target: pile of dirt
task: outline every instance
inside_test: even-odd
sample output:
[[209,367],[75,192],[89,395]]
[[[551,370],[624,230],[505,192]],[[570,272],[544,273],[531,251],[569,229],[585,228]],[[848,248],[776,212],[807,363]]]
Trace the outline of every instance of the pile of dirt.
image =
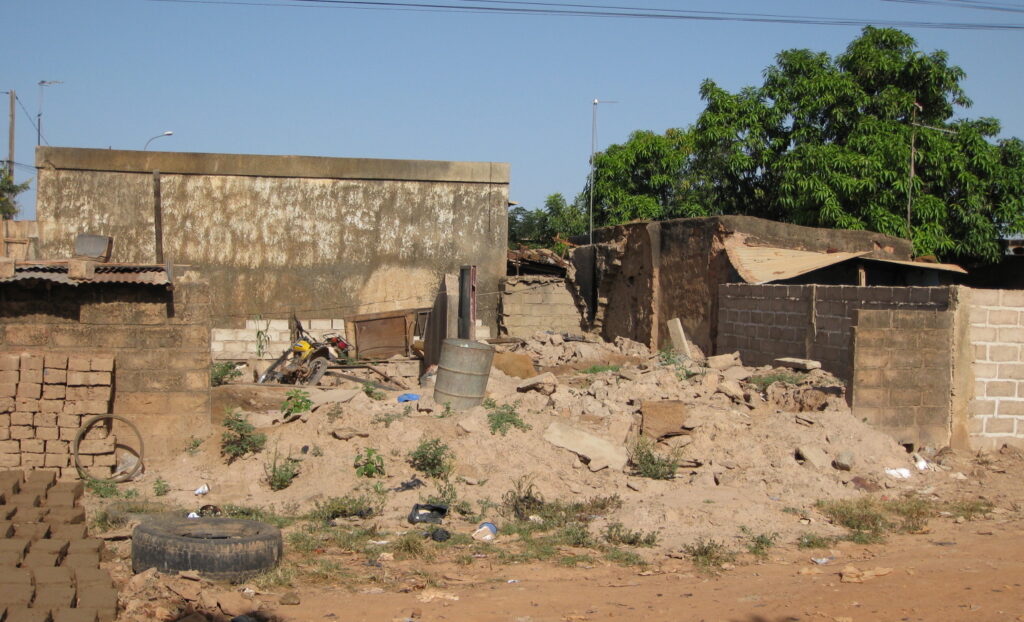
[[[511,349],[531,356],[538,369],[590,364],[589,373],[568,369],[523,381],[493,368],[487,390],[490,405],[454,413],[431,400],[432,387],[423,387],[420,401],[398,403],[399,392],[364,390],[357,384],[328,390],[312,389],[313,411],[289,418],[276,409],[248,411],[244,413],[268,438],[265,451],[226,464],[219,445],[220,427],[195,432],[203,441],[200,446],[148,464],[145,478],[132,484],[145,493],[157,476],[171,485],[166,500],[189,507],[207,504],[262,506],[290,512],[304,511],[327,499],[377,487],[384,504],[382,528],[401,529],[412,505],[440,492],[441,485],[411,468],[407,456],[424,440],[439,438],[454,454],[453,478],[458,497],[476,507],[483,501],[495,503],[524,476],[548,500],[619,495],[623,508],[594,522],[596,528],[609,521],[623,522],[628,528],[659,532],[659,544],[673,548],[706,536],[729,537],[744,528],[793,535],[808,529],[798,516],[820,499],[860,494],[860,487],[906,487],[907,481],[886,477],[886,469],[915,469],[910,456],[889,437],[854,419],[844,401],[842,384],[825,371],[798,374],[789,369],[749,368],[732,355],[700,361],[661,355],[625,338],[612,343],[566,340],[564,336],[541,334]],[[673,479],[659,480],[640,477],[626,459],[640,438],[649,438],[657,455],[674,457],[680,465]],[[267,464],[274,456],[296,460],[300,473],[287,488],[272,493],[267,484]],[[387,476],[371,479],[358,477],[352,464],[369,447],[382,456]],[[491,432],[490,419],[497,410],[517,413],[526,429],[512,427],[504,434]],[[397,492],[414,477],[426,485]],[[211,491],[199,499],[192,492],[205,483]],[[474,525],[455,525],[453,529],[471,531]],[[237,395],[244,387],[222,388]]]

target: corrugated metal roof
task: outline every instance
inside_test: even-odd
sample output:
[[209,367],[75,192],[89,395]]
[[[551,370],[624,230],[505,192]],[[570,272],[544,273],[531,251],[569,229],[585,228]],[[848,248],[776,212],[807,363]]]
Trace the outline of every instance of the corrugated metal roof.
[[747,246],[737,239],[731,239],[726,242],[726,251],[733,266],[744,281],[753,284],[760,284],[792,278],[806,273],[868,254],[868,252],[850,252],[822,253],[770,247]]
[[928,262],[897,260],[883,259],[872,257],[864,257],[865,260],[894,264],[922,269],[927,269],[944,271],[967,274],[967,270],[954,264],[934,263]]
[[93,278],[89,279],[71,278],[68,274],[68,262],[18,262],[15,267],[15,273],[12,277],[0,278],[0,283],[5,283],[29,280],[41,280],[75,286],[82,284],[107,283],[142,284],[147,285],[166,285],[171,284],[165,267],[160,266],[133,264],[96,264]]

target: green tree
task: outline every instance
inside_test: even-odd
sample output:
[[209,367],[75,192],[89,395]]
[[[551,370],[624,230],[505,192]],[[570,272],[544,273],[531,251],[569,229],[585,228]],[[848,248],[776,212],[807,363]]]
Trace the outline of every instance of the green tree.
[[11,176],[6,172],[0,172],[0,217],[6,220],[13,219],[18,212],[18,208],[16,200],[17,195],[29,188],[29,182],[25,182],[21,184],[16,184]]
[[[698,179],[690,167],[694,138],[691,130],[669,129],[663,134],[643,130],[632,133],[627,142],[621,145],[610,145],[606,151],[594,155],[594,218],[597,225],[619,224],[633,220],[655,220],[678,217],[708,215],[707,205],[699,200],[700,184],[694,182]],[[582,198],[589,200],[589,184],[582,194]]]
[[[934,254],[953,259],[995,260],[1000,253],[999,236],[1024,230],[1024,144],[1017,138],[993,141],[1001,129],[996,119],[954,119],[954,112],[971,104],[960,84],[965,77],[963,70],[949,63],[945,52],[921,53],[912,37],[898,30],[868,27],[837,57],[805,50],[786,50],[766,71],[763,85],[730,93],[708,79],[701,85],[701,96],[708,104],[694,128],[694,155],[687,173],[692,179],[715,180],[701,185],[701,200],[718,212],[747,214],[812,226],[870,230],[911,238],[918,255]],[[915,174],[911,179],[909,169],[913,150]],[[908,189],[911,219],[907,229]]]
[[553,239],[556,235],[565,238],[587,232],[589,227],[589,221],[587,209],[582,203],[579,197],[571,204],[567,202],[562,194],[556,193],[548,196],[545,201],[544,211],[546,218],[548,235]]
[[554,247],[556,235],[564,238],[586,232],[588,227],[587,213],[578,202],[569,205],[561,194],[548,195],[543,210],[529,210],[521,206],[512,207],[508,212],[508,238],[510,247],[530,246]]

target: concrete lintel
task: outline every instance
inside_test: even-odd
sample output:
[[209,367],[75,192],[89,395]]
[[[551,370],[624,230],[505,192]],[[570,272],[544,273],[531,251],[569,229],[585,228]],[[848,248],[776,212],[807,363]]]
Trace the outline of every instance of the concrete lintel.
[[509,163],[350,158],[204,153],[187,153],[52,147],[36,147],[36,167],[41,168],[117,172],[180,174],[270,177],[413,181],[507,184],[511,178]]

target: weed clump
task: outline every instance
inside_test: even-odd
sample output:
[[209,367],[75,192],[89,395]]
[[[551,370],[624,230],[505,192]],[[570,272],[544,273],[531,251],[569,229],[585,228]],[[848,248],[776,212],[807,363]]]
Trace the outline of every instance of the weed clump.
[[371,448],[365,448],[356,455],[353,465],[358,476],[370,478],[381,477],[386,475],[383,458],[377,449]]
[[627,528],[621,523],[617,522],[607,525],[604,536],[605,541],[613,545],[644,546],[646,547],[655,546],[657,542],[657,532],[652,532],[644,533],[640,531],[634,531]]
[[749,528],[743,526],[739,529],[748,539],[746,546],[748,552],[757,558],[763,560],[768,557],[768,552],[776,543],[780,535],[775,532],[758,534],[754,534]]
[[764,393],[770,385],[776,382],[781,382],[794,385],[798,385],[806,378],[807,374],[798,372],[791,372],[781,371],[758,375],[750,377],[746,382],[755,386],[759,392]]
[[648,478],[665,480],[674,478],[680,460],[679,454],[676,450],[667,456],[661,456],[654,450],[654,442],[647,438],[639,438],[630,449],[630,461],[634,468],[637,475]]
[[504,437],[512,427],[524,431],[532,429],[532,426],[524,422],[516,410],[519,404],[518,400],[513,404],[505,404],[498,406],[494,400],[488,398],[483,402],[483,406],[489,411],[487,415],[490,430],[492,435],[499,433]]
[[368,383],[363,383],[362,389],[365,395],[371,399],[378,401],[383,401],[386,397],[385,393],[379,389]]
[[441,479],[448,478],[454,467],[454,455],[450,448],[438,438],[422,440],[414,451],[410,452],[408,457],[410,465],[416,470],[430,477]]
[[723,565],[734,561],[737,555],[724,544],[711,539],[700,538],[693,544],[684,546],[683,551],[698,569],[709,574],[715,574],[720,571]]
[[215,387],[224,385],[242,376],[242,371],[237,368],[235,363],[231,362],[221,362],[217,363],[212,363],[210,367],[210,376],[211,386]]
[[287,456],[282,458],[276,450],[271,459],[264,467],[267,482],[273,491],[277,491],[282,490],[290,486],[293,480],[299,475],[300,469],[300,461]]
[[286,393],[286,398],[280,407],[280,411],[286,415],[297,414],[310,411],[312,404],[309,392],[299,389],[292,389]]
[[227,458],[229,464],[235,460],[249,454],[254,454],[263,450],[266,443],[266,438],[264,434],[255,432],[255,428],[242,414],[235,410],[229,410],[226,414],[223,425],[226,429],[221,438],[221,454]]
[[367,494],[362,495],[350,495],[330,498],[323,502],[317,502],[314,509],[308,515],[309,519],[326,523],[338,518],[368,518],[380,514],[383,507],[383,501],[382,497],[374,498]]
[[170,485],[166,481],[161,478],[157,478],[154,482],[153,487],[155,497],[156,496],[163,496],[167,495],[170,491]]

